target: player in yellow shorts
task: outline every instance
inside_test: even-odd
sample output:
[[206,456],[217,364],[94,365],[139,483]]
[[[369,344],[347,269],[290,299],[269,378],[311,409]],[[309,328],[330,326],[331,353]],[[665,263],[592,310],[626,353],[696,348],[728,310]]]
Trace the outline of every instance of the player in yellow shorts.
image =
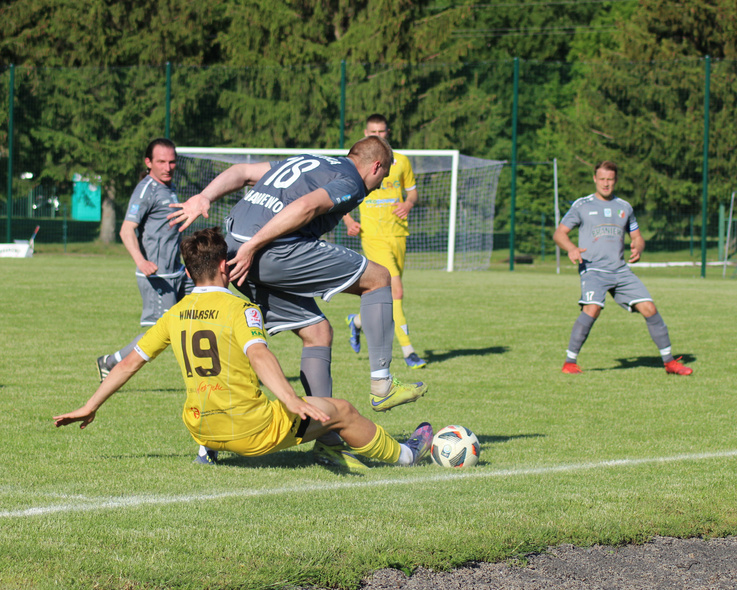
[[[413,347],[409,335],[408,323],[403,308],[403,289],[402,276],[404,270],[409,211],[418,203],[418,194],[415,177],[409,160],[406,156],[394,152],[394,159],[389,174],[383,181],[380,187],[371,192],[359,206],[360,224],[348,213],[343,218],[349,236],[360,235],[363,253],[368,259],[387,268],[390,272],[395,332],[407,365],[414,369],[426,367],[426,361],[419,357]],[[389,133],[388,123],[384,115],[375,114],[368,117],[364,136],[376,135],[386,139]],[[350,314],[346,320],[351,331],[350,343],[355,353],[360,351],[361,314]]]
[[[323,397],[298,397],[282,371],[277,359],[268,349],[260,308],[234,295],[228,290],[230,267],[227,263],[227,244],[217,227],[196,232],[182,242],[181,250],[187,272],[195,284],[195,289],[174,306],[148,330],[131,353],[116,365],[84,406],[73,412],[54,417],[56,427],[78,422],[83,429],[92,422],[100,406],[121,387],[148,361],[155,358],[170,344],[184,377],[187,395],[182,414],[185,425],[200,448],[197,461],[203,463],[217,463],[217,451],[224,450],[247,456],[262,455],[313,440],[329,431],[336,431],[355,453],[387,463],[409,465],[417,464],[428,452],[433,434],[430,424],[422,423],[404,444],[398,443],[380,427],[364,417],[346,400]],[[259,380],[278,398],[272,402],[261,390]]]

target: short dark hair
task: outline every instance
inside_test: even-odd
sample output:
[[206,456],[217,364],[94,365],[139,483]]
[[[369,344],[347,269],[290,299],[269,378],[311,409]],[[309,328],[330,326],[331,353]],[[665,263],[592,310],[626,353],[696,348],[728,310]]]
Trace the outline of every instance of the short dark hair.
[[369,116],[366,121],[366,124],[373,123],[382,123],[388,127],[388,122],[385,116],[381,114],[376,113]]
[[381,162],[383,167],[387,170],[391,167],[393,159],[393,152],[391,147],[387,141],[383,138],[375,135],[371,135],[361,139],[354,144],[349,151],[348,155],[365,164],[375,161]]
[[176,152],[176,147],[174,143],[169,138],[160,137],[151,141],[148,145],[145,152],[145,159],[153,159],[153,151],[156,146],[162,146],[168,148],[174,149]]
[[607,170],[611,171],[615,173],[615,179],[618,174],[618,168],[616,164],[612,161],[604,160],[597,164],[594,170],[594,176],[599,169]]
[[208,280],[214,279],[219,271],[220,262],[227,259],[228,248],[223,235],[218,227],[212,227],[197,231],[183,240],[180,247],[185,266],[195,284]]

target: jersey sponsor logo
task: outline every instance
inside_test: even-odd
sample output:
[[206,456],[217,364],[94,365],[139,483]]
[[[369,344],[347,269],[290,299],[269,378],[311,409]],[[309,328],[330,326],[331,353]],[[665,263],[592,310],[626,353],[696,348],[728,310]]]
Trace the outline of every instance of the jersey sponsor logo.
[[591,234],[594,239],[598,239],[600,237],[622,237],[624,233],[623,229],[615,225],[601,225],[592,229],[592,233]]
[[129,212],[127,212],[131,215],[135,215],[138,213],[139,209],[139,204],[132,204],[129,209]]
[[385,199],[372,199],[365,202],[368,207],[376,207],[389,206],[394,205],[399,203],[399,199],[395,198],[389,198]]
[[605,208],[604,211],[604,216],[607,217],[612,217],[612,210],[608,208]]
[[200,413],[199,408],[195,407],[190,407],[192,408],[189,408],[195,420],[200,418]]
[[393,181],[385,180],[382,184],[380,188],[383,190],[401,189],[402,185],[401,186],[401,181],[397,180]]
[[263,329],[263,324],[261,314],[259,310],[255,308],[249,308],[245,311],[245,315],[246,321],[248,326],[252,328],[257,328],[261,330]]
[[593,216],[598,215],[598,211],[590,211],[588,214],[591,216]]
[[249,202],[263,207],[277,213],[283,209],[284,203],[274,196],[258,191],[251,191],[242,199],[246,202]]
[[217,319],[219,314],[218,310],[211,309],[209,310],[198,310],[191,309],[180,311],[179,318],[181,320],[208,320]]

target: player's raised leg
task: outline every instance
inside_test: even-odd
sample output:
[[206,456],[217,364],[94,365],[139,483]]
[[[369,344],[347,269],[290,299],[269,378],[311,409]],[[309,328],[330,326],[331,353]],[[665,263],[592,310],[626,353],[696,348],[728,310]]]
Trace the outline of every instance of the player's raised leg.
[[423,382],[404,384],[393,378],[390,370],[394,332],[392,293],[389,272],[383,267],[370,261],[358,282],[350,286],[345,292],[361,295],[361,319],[368,349],[371,378],[370,404],[375,411],[383,412],[402,404],[413,402],[426,393],[427,387]]

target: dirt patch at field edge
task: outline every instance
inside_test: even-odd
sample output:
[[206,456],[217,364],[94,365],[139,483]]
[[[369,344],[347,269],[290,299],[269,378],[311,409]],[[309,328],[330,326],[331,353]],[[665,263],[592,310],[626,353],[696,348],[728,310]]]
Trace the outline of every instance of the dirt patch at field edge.
[[477,563],[450,572],[436,573],[420,568],[410,578],[400,571],[389,569],[377,571],[360,585],[361,590],[590,590],[663,590],[668,589],[691,590],[716,590],[737,588],[737,537],[718,539],[681,539],[658,537],[643,545],[630,545],[619,547],[597,546],[583,549],[568,545],[550,548],[547,552],[527,555],[527,565],[523,567],[504,563]]

